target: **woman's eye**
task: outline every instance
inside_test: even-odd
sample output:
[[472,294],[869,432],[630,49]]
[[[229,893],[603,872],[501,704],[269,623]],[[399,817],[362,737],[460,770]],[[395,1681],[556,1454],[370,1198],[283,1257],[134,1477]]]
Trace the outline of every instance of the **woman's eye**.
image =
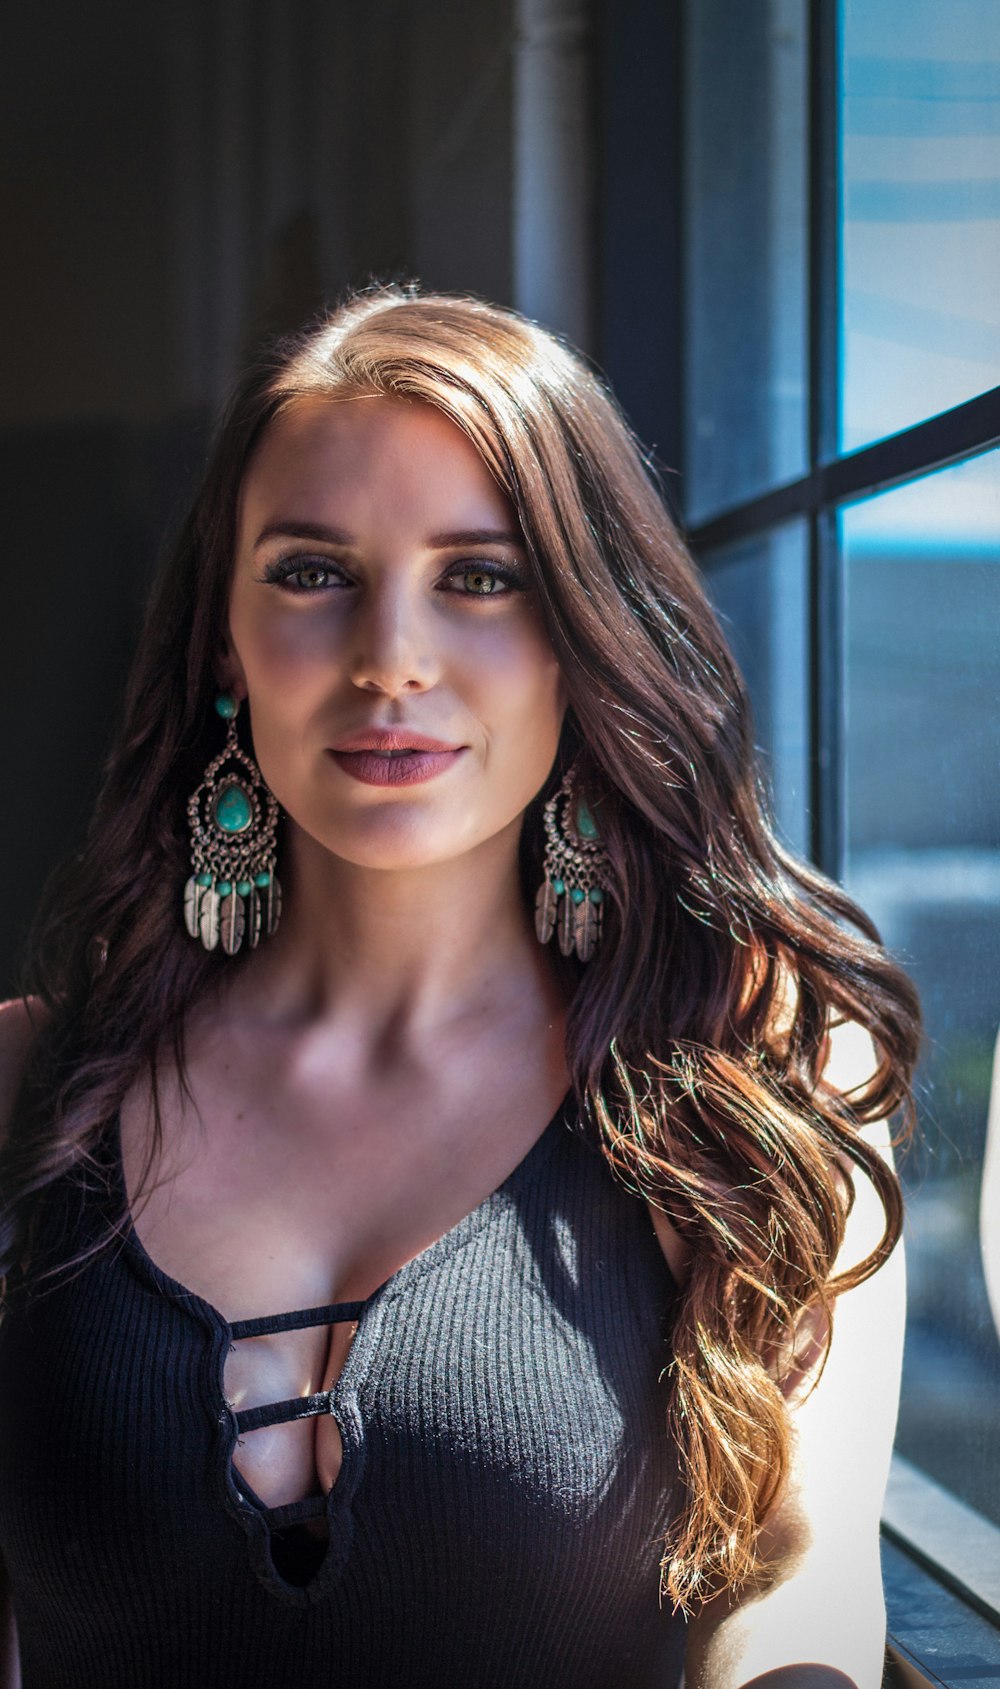
[[316,588],[327,584],[330,574],[330,570],[318,565],[307,565],[291,573],[286,579],[294,582],[297,587],[304,589]]
[[525,588],[526,583],[515,571],[497,567],[467,566],[456,570],[447,577],[450,582],[460,582],[460,595],[473,597],[504,596],[512,591]]
[[503,590],[503,586],[496,575],[482,570],[470,570],[464,572],[461,577],[465,591],[473,595],[483,596],[495,593],[498,589]]
[[343,574],[334,564],[321,559],[284,559],[271,564],[265,569],[263,577],[265,581],[287,587],[292,591],[304,594],[321,591],[331,586],[343,585]]

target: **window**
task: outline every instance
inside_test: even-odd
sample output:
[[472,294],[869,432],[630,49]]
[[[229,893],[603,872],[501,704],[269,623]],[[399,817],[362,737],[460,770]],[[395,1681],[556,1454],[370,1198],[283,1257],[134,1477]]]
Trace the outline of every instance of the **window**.
[[800,518],[714,550],[708,589],[726,625],[730,643],[751,692],[758,738],[764,752],[779,833],[797,853],[809,854],[807,802],[809,783],[807,635],[808,617],[808,529]]
[[921,991],[929,1036],[922,1066],[922,1142],[909,1158],[909,1327],[898,1443],[900,1451],[1000,1524],[1000,1352],[986,1288],[980,1244],[980,1182],[989,1109],[992,1056],[1000,1019],[1000,456],[995,450],[841,509],[839,523],[844,584],[844,780],[846,884],[876,920],[885,940],[906,962]]
[[683,7],[684,382],[682,498],[694,548],[748,678],[780,832],[858,897],[922,990],[928,1033],[918,1076],[919,1140],[903,1158],[911,1302],[896,1466],[886,1523],[890,1535],[1000,1627],[1000,1536],[1000,1077],[993,1069],[1000,1021],[1000,274],[1000,4],[982,0],[769,0],[736,9],[721,0],[687,0]]
[[840,445],[847,450],[898,431],[1000,383],[1000,28],[995,0],[848,0],[839,18],[841,269],[839,332],[841,342]]
[[684,191],[689,211],[684,238],[687,376],[685,387],[685,505],[688,522],[700,521],[724,507],[803,473],[808,462],[806,271],[807,193],[805,0],[785,0],[749,7],[735,29],[731,0],[700,0],[687,8],[684,26],[686,107]]

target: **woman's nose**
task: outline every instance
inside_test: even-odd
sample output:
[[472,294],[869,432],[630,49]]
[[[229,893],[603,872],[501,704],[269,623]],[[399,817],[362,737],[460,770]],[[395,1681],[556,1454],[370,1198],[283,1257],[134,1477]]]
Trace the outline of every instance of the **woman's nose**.
[[360,689],[375,691],[391,696],[427,690],[437,682],[440,670],[439,658],[434,650],[431,629],[412,593],[402,584],[386,583],[370,587],[355,613],[353,630],[354,640],[350,666],[352,683]]

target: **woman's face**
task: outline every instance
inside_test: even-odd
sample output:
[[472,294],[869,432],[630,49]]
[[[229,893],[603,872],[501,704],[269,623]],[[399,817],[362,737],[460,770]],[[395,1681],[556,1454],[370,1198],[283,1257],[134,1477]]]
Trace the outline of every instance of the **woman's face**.
[[465,435],[433,406],[399,398],[298,400],[272,422],[252,459],[242,488],[224,667],[235,693],[249,700],[255,750],[265,781],[298,827],[340,858],[368,868],[412,868],[453,858],[512,828],[551,770],[566,706],[561,674],[547,636],[515,512]]

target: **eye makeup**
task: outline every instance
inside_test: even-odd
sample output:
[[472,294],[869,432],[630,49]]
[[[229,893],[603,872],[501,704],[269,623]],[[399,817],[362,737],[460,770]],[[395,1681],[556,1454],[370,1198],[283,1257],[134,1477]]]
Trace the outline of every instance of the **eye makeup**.
[[[449,564],[438,584],[454,595],[472,598],[494,598],[528,590],[531,584],[530,568],[524,563],[490,558],[463,558]],[[353,584],[350,576],[344,568],[328,556],[298,553],[273,560],[255,578],[262,584],[276,585],[298,595],[307,596],[333,590],[342,590]],[[456,581],[467,583],[467,591],[455,591],[449,584]]]

